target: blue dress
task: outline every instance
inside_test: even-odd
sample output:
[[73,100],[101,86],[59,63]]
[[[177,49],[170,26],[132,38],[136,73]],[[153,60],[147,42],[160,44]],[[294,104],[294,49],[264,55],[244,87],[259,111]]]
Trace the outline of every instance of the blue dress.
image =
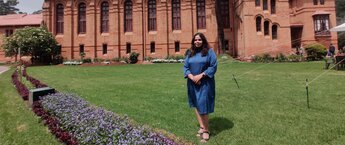
[[[187,78],[187,86],[188,98],[190,107],[196,107],[200,115],[208,114],[214,112],[215,96],[215,81],[214,76],[216,72],[217,68],[217,58],[215,53],[213,49],[209,49],[208,53],[206,56],[202,56],[201,52],[197,52],[194,56],[190,57],[187,55],[184,65],[184,77]],[[193,81],[188,78],[188,74],[197,75],[202,73],[203,72],[207,75],[201,79],[201,84],[199,85],[195,84]]]

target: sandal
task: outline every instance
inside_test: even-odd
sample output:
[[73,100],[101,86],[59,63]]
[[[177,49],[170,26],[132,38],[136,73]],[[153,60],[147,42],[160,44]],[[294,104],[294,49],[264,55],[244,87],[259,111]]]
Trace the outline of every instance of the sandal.
[[[208,141],[210,137],[210,132],[205,130],[206,131],[203,131],[202,135],[201,133],[201,138],[200,142],[203,143],[209,142]],[[206,133],[207,135],[205,138]]]
[[204,128],[202,127],[200,127],[196,135],[197,137],[201,137],[203,133]]

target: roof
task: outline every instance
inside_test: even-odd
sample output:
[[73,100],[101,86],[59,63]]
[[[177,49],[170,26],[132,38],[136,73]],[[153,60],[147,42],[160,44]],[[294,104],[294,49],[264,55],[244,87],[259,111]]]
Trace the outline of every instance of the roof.
[[9,14],[11,15],[6,15],[0,16],[0,26],[15,26],[32,25],[40,25],[43,19],[43,18],[42,14]]

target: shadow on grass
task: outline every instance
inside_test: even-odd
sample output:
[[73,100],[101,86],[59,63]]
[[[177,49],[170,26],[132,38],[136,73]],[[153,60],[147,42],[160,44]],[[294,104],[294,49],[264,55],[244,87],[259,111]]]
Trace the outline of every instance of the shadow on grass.
[[234,127],[234,123],[228,119],[223,117],[213,117],[215,118],[210,118],[209,123],[210,123],[209,125],[210,131],[213,136],[215,136],[221,132],[225,130],[228,130]]

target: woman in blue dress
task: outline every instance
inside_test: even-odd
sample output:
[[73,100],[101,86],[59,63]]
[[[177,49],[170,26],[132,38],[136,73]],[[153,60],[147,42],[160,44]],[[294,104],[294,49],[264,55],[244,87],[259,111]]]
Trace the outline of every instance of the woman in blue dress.
[[215,80],[214,76],[216,72],[217,68],[217,60],[215,52],[210,48],[207,40],[203,33],[198,33],[193,36],[192,45],[186,57],[184,65],[184,77],[187,78],[187,86],[188,98],[190,107],[195,108],[196,117],[200,126],[197,136],[201,136],[201,142],[207,142],[210,136],[209,127],[209,118],[208,114],[214,112],[215,96]]

